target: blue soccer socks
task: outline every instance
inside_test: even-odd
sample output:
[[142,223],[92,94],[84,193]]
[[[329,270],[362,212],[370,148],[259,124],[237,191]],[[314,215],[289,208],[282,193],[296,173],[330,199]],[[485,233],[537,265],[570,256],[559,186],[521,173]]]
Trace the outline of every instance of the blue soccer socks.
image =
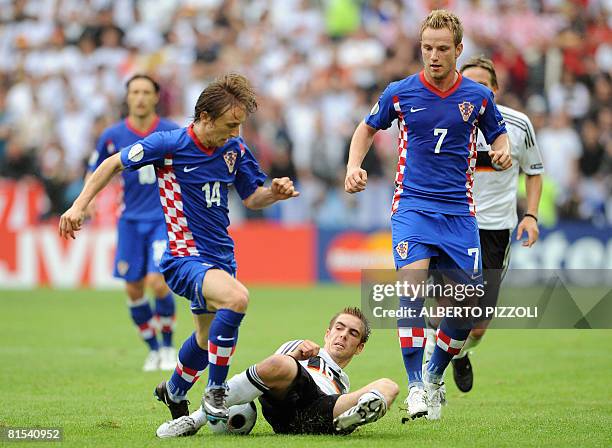
[[208,383],[207,388],[222,387],[226,380],[232,356],[235,350],[238,334],[238,329],[242,320],[244,317],[244,313],[240,313],[227,309],[220,309],[216,313],[209,330],[208,353],[208,359],[210,366]]
[[427,367],[427,376],[426,380],[429,382],[438,383],[442,381],[444,371],[454,356],[459,354],[470,332],[470,328],[465,328],[465,321],[446,317],[442,321],[436,333],[436,346]]
[[159,348],[159,344],[156,335],[156,325],[153,318],[153,313],[147,298],[144,297],[135,301],[130,301],[129,305],[131,317],[133,321],[138,328],[142,338],[148,345],[151,351],[157,351]]
[[169,395],[173,401],[179,402],[185,399],[187,393],[203,373],[208,363],[208,351],[200,347],[197,343],[195,331],[183,344],[179,351],[177,366],[170,379],[167,383],[167,389]]
[[172,347],[172,339],[175,326],[175,302],[173,294],[170,291],[164,298],[156,298],[155,303],[155,313],[160,325],[162,340],[162,346],[167,347]]
[[400,299],[400,308],[414,317],[398,319],[398,335],[404,364],[408,378],[409,387],[416,387],[423,388],[422,368],[424,349],[426,341],[425,330],[425,320],[420,315],[424,303],[424,299],[417,299],[413,300],[404,297]]

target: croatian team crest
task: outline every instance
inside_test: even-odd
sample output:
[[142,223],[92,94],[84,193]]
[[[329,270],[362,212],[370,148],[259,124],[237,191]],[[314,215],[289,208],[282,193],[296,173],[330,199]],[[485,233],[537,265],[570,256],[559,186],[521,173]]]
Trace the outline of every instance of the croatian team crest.
[[460,112],[465,123],[468,121],[474,109],[474,105],[468,101],[464,101],[458,105]]
[[397,243],[395,250],[403,261],[406,259],[408,254],[408,242],[404,241]]
[[129,268],[129,265],[127,261],[121,260],[117,262],[117,270],[121,276],[124,276],[127,272]]
[[232,173],[234,169],[235,164],[237,157],[237,152],[233,150],[231,150],[226,152],[223,156],[225,162],[227,166],[230,173]]

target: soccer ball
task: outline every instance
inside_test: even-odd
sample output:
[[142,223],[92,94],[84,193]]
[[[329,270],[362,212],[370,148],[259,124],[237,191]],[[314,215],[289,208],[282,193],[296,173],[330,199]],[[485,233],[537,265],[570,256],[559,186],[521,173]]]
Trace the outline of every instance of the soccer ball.
[[257,417],[257,410],[254,402],[231,406],[229,410],[229,417],[227,423],[221,422],[208,422],[208,426],[213,433],[222,434],[237,434],[244,435],[249,434],[255,425]]

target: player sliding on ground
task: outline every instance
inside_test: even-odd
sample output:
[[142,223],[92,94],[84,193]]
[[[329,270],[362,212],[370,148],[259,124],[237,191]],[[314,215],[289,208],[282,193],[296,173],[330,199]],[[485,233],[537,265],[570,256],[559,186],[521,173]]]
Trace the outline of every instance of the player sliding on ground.
[[[503,118],[495,105],[492,92],[484,86],[463,77],[456,69],[456,63],[463,49],[463,30],[459,18],[446,10],[434,10],[422,23],[420,34],[424,69],[419,73],[390,84],[365,120],[359,124],[352,138],[344,189],[351,194],[366,189],[367,175],[361,164],[378,130],[389,128],[396,119],[399,129],[398,161],[392,209],[392,236],[395,264],[401,279],[418,285],[426,282],[429,269],[434,267],[455,273],[446,281],[474,285],[482,282],[482,274],[479,237],[472,190],[476,160],[476,137],[479,128],[490,145],[491,162],[505,169],[511,166],[510,149]],[[442,375],[454,355],[458,353],[470,332],[469,325],[455,318],[444,318],[438,330],[437,345],[423,377],[422,366],[425,342],[423,317],[398,320],[398,331],[402,355],[409,383],[409,393],[406,401],[410,419],[425,416],[430,419],[440,419]],[[424,301],[424,297],[402,297],[399,304],[419,317]]]
[[190,300],[196,330],[184,343],[179,351],[177,367],[168,382],[162,382],[155,390],[156,397],[168,406],[174,418],[189,414],[186,393],[209,366],[208,382],[202,404],[209,420],[228,420],[228,411],[225,401],[227,387],[225,382],[238,337],[238,329],[245,314],[249,298],[247,288],[237,280],[233,241],[228,233],[228,190],[232,184],[248,208],[261,209],[279,201],[299,196],[289,178],[273,179],[270,187],[262,187],[266,177],[260,170],[257,162],[239,134],[240,125],[257,106],[256,97],[247,79],[241,75],[231,74],[220,77],[205,88],[196,103],[193,123],[186,128],[155,133],[108,158],[93,173],[72,206],[60,219],[59,231],[61,236],[75,238],[75,232],[81,229],[89,203],[115,175],[125,169],[136,170],[147,165],[154,165],[167,228],[169,242],[159,267],[168,285],[176,293]]
[[[370,333],[370,327],[368,321],[358,308],[345,308],[332,318],[325,333],[323,349],[309,340],[296,340],[285,343],[273,355],[232,377],[228,382],[229,392],[227,399],[228,406],[248,403],[259,397],[264,416],[275,432],[285,434],[322,434],[349,433],[359,426],[376,421],[383,416],[400,391],[396,383],[388,379],[379,379],[356,391],[349,393],[349,379],[344,370],[354,356],[362,352]],[[177,437],[195,434],[207,421],[204,410],[200,409],[187,417],[182,417],[163,424],[157,430],[158,438]]]

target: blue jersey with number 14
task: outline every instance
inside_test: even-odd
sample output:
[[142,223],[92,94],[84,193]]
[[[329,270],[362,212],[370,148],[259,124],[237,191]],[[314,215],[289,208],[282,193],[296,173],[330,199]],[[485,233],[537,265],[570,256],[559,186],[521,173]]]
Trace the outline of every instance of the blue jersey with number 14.
[[164,257],[197,257],[226,266],[232,264],[234,259],[234,245],[227,229],[229,225],[228,192],[232,184],[241,198],[246,200],[265,180],[266,176],[261,171],[257,162],[241,138],[231,138],[220,148],[206,148],[193,132],[193,124],[187,128],[155,133],[131,146],[121,150],[121,161],[126,170],[137,170],[144,165],[153,164],[156,172],[159,196],[164,214],[169,243]]
[[422,72],[399,81],[391,83],[385,90],[365,121],[367,125],[377,129],[388,129],[394,120],[398,119],[399,135],[398,149],[399,157],[395,182],[396,187],[392,207],[394,213],[398,210],[415,210],[453,215],[475,215],[475,209],[472,190],[476,160],[477,127],[481,130],[489,145],[501,134],[506,132],[504,121],[493,100],[493,94],[489,89],[458,74],[457,82],[448,90],[443,93],[428,83]]
[[[152,166],[145,166],[136,171],[122,171],[123,189],[123,204],[120,216],[125,219],[150,221],[157,220],[163,221],[163,214],[160,206],[156,176]],[[168,120],[157,117],[148,131],[141,132],[132,127],[127,118],[104,130],[99,139],[96,148],[89,161],[88,171],[92,172],[107,158],[124,147],[131,145],[137,141],[157,131],[165,131],[179,128],[176,124]]]

